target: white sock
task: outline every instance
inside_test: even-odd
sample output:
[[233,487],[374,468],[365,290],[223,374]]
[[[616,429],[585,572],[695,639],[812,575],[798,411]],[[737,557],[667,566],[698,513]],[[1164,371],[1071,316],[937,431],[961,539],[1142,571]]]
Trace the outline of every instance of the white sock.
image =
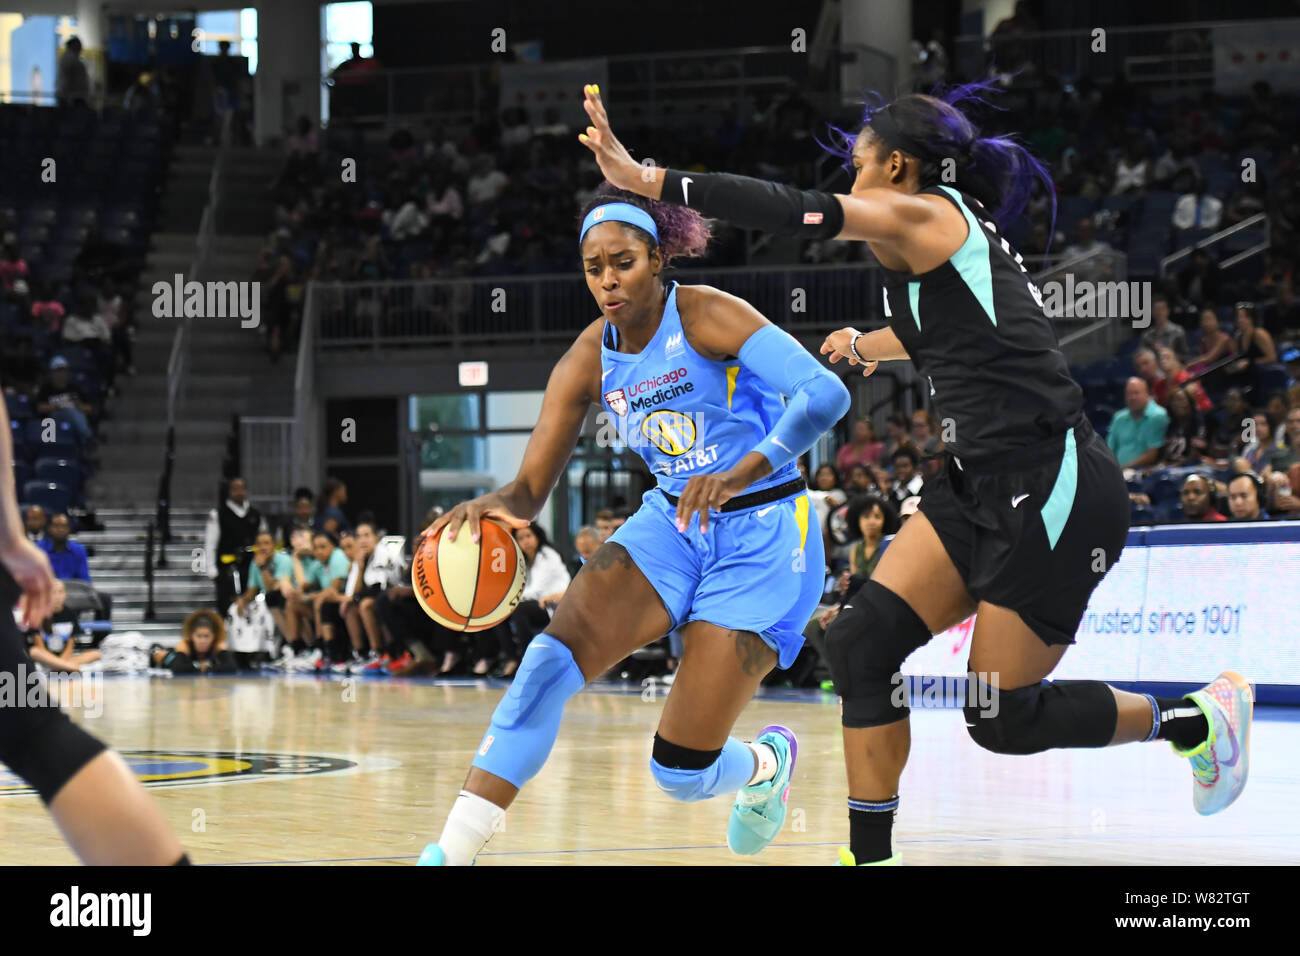
[[438,842],[444,853],[446,866],[470,866],[494,833],[503,828],[506,811],[480,796],[462,790],[453,806]]
[[773,779],[778,768],[778,758],[773,748],[766,743],[752,742],[745,744],[754,754],[757,759],[757,769],[746,785],[749,786]]

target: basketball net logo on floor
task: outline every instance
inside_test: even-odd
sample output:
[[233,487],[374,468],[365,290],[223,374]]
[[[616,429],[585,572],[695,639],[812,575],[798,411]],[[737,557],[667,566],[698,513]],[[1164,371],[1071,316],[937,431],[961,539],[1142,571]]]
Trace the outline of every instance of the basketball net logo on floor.
[[[391,769],[401,765],[398,761],[372,757],[344,757],[325,755],[243,752],[124,750],[118,752],[145,787],[155,789],[310,776],[324,774],[346,774]],[[0,763],[0,797],[34,795],[36,791]]]

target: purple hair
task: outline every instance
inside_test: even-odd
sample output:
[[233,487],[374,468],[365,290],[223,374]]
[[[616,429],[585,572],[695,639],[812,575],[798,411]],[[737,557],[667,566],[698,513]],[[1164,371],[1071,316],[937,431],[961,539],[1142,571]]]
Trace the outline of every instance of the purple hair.
[[[666,265],[676,258],[702,256],[705,252],[712,234],[712,220],[704,218],[696,211],[684,206],[656,201],[618,188],[605,181],[582,207],[578,215],[578,229],[591,210],[601,205],[617,202],[626,202],[644,210],[654,220],[659,234],[658,247]],[[630,223],[619,224],[632,231],[651,248],[655,248],[654,238],[646,231]]]
[[[931,158],[920,157],[919,181],[922,188],[943,182],[941,165],[934,157],[951,157],[956,163],[955,187],[978,198],[988,209],[1001,229],[1021,216],[1038,181],[1051,197],[1052,211],[1049,239],[1054,233],[1056,213],[1056,189],[1046,166],[1011,136],[981,137],[979,129],[958,106],[968,101],[1002,110],[982,97],[985,92],[1001,92],[994,81],[985,81],[931,90],[931,94],[908,93],[887,104],[879,93],[871,91],[866,94],[863,110],[863,125],[868,124],[877,111],[889,107],[891,117],[909,138],[928,149]],[[846,168],[850,168],[853,149],[859,133],[851,133],[831,125],[832,144],[818,142],[827,153],[843,158]]]

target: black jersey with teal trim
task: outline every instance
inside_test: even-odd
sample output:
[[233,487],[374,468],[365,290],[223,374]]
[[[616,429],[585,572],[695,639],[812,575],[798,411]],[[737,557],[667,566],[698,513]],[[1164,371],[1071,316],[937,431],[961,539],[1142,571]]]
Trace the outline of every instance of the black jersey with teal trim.
[[977,198],[941,184],[920,191],[945,197],[960,209],[970,227],[967,239],[948,261],[921,275],[884,269],[884,316],[928,385],[935,413],[944,425],[945,447],[957,457],[979,460],[1058,436],[1081,420],[1083,394],[1070,375],[1053,326],[1044,310],[1040,293],[1018,255],[999,231]]

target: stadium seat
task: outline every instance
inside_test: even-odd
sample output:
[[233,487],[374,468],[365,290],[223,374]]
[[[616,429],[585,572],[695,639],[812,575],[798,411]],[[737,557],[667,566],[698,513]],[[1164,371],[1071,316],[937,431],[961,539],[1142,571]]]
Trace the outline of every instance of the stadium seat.
[[1285,366],[1280,364],[1258,366],[1258,374],[1259,394],[1262,399],[1275,392],[1286,392],[1289,384],[1289,378]]
[[14,483],[14,487],[19,489],[23,488],[32,476],[32,470],[30,465],[26,461],[18,460],[16,455],[15,460],[12,466]]
[[23,497],[30,504],[41,505],[49,514],[66,513],[72,504],[72,495],[70,490],[67,486],[54,482],[47,482],[36,479],[25,483],[23,487]]
[[43,481],[54,482],[67,486],[74,499],[80,499],[83,488],[82,468],[77,460],[44,456],[35,461],[33,478]]
[[34,416],[34,410],[28,396],[24,394],[7,394],[5,395],[6,411],[11,422],[24,421]]

